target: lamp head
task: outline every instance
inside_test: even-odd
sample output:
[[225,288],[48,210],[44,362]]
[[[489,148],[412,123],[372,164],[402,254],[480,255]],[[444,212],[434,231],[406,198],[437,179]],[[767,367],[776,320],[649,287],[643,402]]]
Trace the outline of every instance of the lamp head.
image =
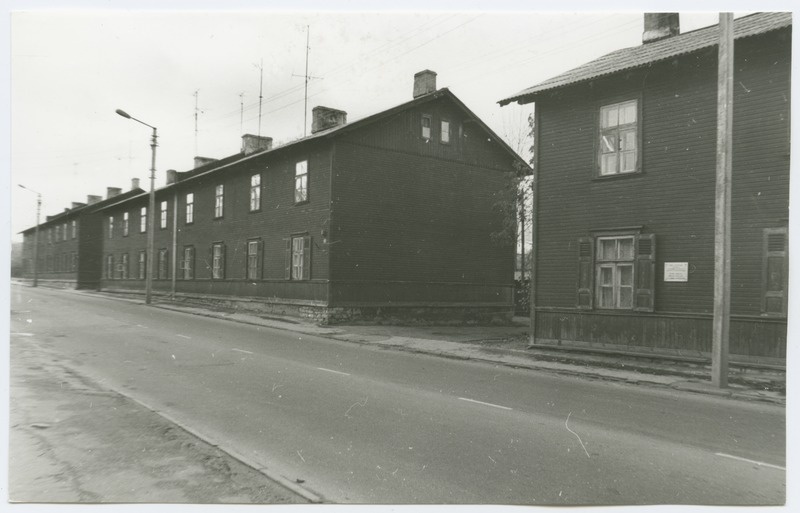
[[121,116],[128,119],[131,119],[131,116],[127,113],[124,111],[120,109],[116,109],[116,113]]

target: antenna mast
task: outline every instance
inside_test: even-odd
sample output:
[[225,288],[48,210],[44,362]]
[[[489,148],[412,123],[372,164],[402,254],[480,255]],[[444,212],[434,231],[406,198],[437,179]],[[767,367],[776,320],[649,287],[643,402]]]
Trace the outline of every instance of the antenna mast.
[[261,130],[262,109],[263,87],[263,58],[262,58],[259,66],[260,72],[260,79],[259,102],[259,112],[258,131],[258,135],[260,138]]
[[195,156],[199,155],[198,154],[198,111],[199,111],[198,107],[198,103],[199,89],[194,91],[195,103],[194,115],[195,127]]
[[309,53],[310,45],[310,25],[307,25],[307,38],[306,51],[305,74],[304,78],[305,80],[304,103],[304,137],[306,136],[307,130],[307,116],[308,108],[307,110],[308,90],[309,75],[308,72]]
[[239,93],[240,99],[240,135],[243,135],[243,98],[244,92]]

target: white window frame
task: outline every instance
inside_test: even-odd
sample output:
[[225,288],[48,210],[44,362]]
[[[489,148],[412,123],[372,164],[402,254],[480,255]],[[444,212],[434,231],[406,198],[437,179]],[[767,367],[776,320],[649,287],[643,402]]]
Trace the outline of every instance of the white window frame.
[[77,238],[77,221],[72,219],[71,224],[71,236],[72,240]]
[[[635,250],[635,235],[621,235],[619,236],[604,236],[596,238],[595,265],[596,293],[596,304],[598,309],[633,310],[635,302],[635,265],[636,259]],[[605,259],[601,248],[606,241],[615,241],[615,257],[610,259]],[[624,240],[630,241],[630,256],[621,255],[619,242]],[[611,289],[611,305],[604,301],[604,290]],[[610,277],[609,283],[604,283],[604,270]],[[627,273],[630,283],[624,285],[623,280]],[[629,304],[623,304],[624,297],[628,298]],[[629,290],[627,296],[622,293],[625,289]]]
[[215,188],[215,194],[214,219],[223,218],[224,208],[224,184],[218,184]]
[[262,174],[258,173],[251,176],[250,185],[250,212],[261,210],[261,175]]
[[212,246],[212,279],[224,279],[224,243],[213,243]]
[[308,201],[308,160],[304,160],[296,163],[295,168],[295,176],[294,199],[295,204],[302,203]]
[[[640,158],[639,143],[640,116],[638,107],[639,103],[637,99],[633,99],[601,106],[599,114],[598,176],[604,177],[635,173],[639,171],[639,162]],[[633,157],[633,165],[625,168],[626,157]],[[625,116],[626,112],[633,116]]]
[[304,245],[304,236],[299,236],[297,237],[292,237],[291,264],[291,280],[304,280],[303,271]]
[[143,280],[146,278],[146,250],[140,250],[138,258],[138,279]]
[[259,251],[260,241],[256,240],[250,240],[247,244],[247,267],[246,274],[248,280],[256,280],[259,276],[259,268],[258,264],[259,260]]
[[140,208],[140,233],[145,233],[147,229],[147,214],[148,216],[147,207],[145,206]]
[[167,229],[168,215],[168,203],[166,200],[161,202],[160,207],[160,229]]
[[440,142],[444,144],[450,144],[450,124],[449,120],[444,120],[440,120]]
[[193,217],[194,193],[186,193],[185,224],[193,224]]
[[129,213],[124,211],[123,216],[123,221],[122,225],[123,231],[123,236],[128,236],[129,234]]
[[113,238],[114,226],[114,217],[112,216],[108,216],[108,222],[107,226],[108,230],[107,234],[109,239]]

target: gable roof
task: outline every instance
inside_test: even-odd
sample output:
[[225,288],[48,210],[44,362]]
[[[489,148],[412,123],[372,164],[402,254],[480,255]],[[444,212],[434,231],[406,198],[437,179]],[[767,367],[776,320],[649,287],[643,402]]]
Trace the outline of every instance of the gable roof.
[[[101,200],[95,203],[86,204],[70,209],[66,209],[62,212],[51,216],[47,216],[46,220],[39,223],[39,228],[45,227],[52,224],[57,224],[64,219],[76,214],[90,213],[107,207],[117,203],[126,201],[131,198],[146,193],[140,188],[135,188],[112,197]],[[25,234],[36,230],[36,225],[17,233]]]
[[[545,81],[499,101],[500,106],[513,102],[526,103],[534,101],[535,96],[543,92],[591,80],[600,77],[650,64],[716,46],[719,40],[719,25],[708,27],[688,32],[656,41],[615,51]],[[734,39],[741,39],[792,26],[791,13],[787,12],[759,13],[739,18],[734,20]]]

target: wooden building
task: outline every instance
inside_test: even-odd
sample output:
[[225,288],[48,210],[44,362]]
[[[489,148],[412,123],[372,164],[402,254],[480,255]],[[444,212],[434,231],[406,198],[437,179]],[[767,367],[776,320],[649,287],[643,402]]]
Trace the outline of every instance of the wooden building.
[[[718,25],[680,34],[678,14],[646,14],[642,45],[616,51],[499,101],[536,104],[534,278],[535,342],[675,354],[706,355],[710,352],[713,299]],[[786,353],[790,128],[791,13],[759,13],[735,19],[732,220],[732,277],[730,350],[733,357],[782,361]]]
[[[436,74],[427,70],[416,74],[412,101],[348,124],[345,111],[321,107],[313,109],[312,133],[308,137],[274,148],[270,138],[245,135],[242,152],[219,161],[201,160],[195,169],[183,173],[169,172],[168,184],[156,191],[156,247],[154,291],[185,300],[312,318],[321,322],[382,319],[407,321],[500,323],[509,321],[513,310],[514,245],[493,242],[491,235],[503,226],[496,205],[507,189],[510,172],[526,164],[448,89],[436,89]],[[101,289],[124,291],[145,288],[147,193],[105,206]]]
[[[97,289],[100,284],[100,257],[102,250],[101,217],[100,210],[111,203],[135,196],[143,192],[139,187],[138,180],[133,179],[131,191],[123,192],[120,188],[108,187],[106,199],[95,195],[89,195],[85,203],[73,202],[71,207],[58,214],[48,216],[38,227],[38,249],[34,250],[37,238],[37,226],[31,227],[23,231],[23,279],[33,280],[35,273],[41,284],[66,288]],[[34,255],[37,255],[38,266],[34,266]]]

